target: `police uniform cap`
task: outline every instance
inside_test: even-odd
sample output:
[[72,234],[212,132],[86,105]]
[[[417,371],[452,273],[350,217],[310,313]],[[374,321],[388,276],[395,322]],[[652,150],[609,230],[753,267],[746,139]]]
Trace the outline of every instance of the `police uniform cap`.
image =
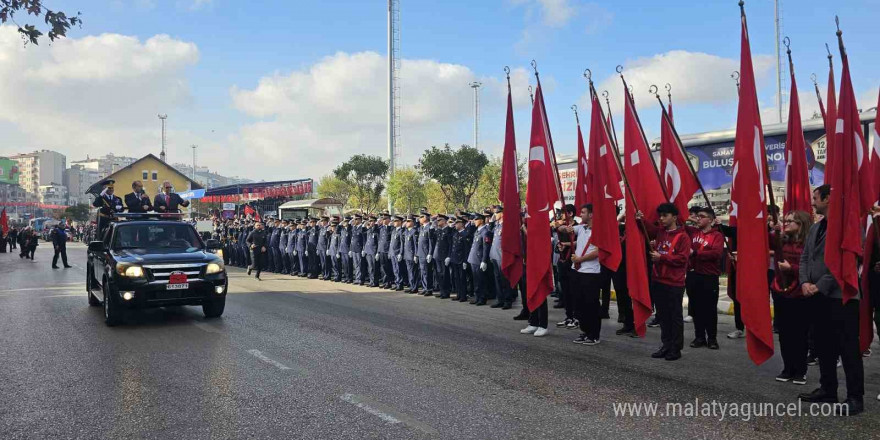
[[494,210],[495,210],[496,213],[503,213],[503,209],[504,209],[502,205],[496,205]]
[[455,223],[465,223],[468,221],[463,217],[458,217],[455,219]]
[[437,219],[449,220],[448,219],[449,217],[445,214],[436,214]]
[[402,216],[398,215],[397,215],[392,216],[392,217],[394,221],[402,221],[405,219]]

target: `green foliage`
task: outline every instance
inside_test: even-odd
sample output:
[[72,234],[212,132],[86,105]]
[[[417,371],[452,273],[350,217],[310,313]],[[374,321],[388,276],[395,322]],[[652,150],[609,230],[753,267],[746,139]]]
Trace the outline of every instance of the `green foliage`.
[[80,222],[89,221],[89,213],[90,207],[85,204],[78,204],[76,205],[67,207],[64,211],[63,214],[64,217],[74,221]]
[[[480,183],[474,196],[473,205],[477,208],[485,208],[499,203],[498,194],[500,183],[503,158],[499,157],[492,157],[480,176]],[[521,203],[525,203],[525,197],[526,189],[524,177],[525,175],[525,162],[517,161]]]
[[426,180],[419,170],[411,167],[407,167],[395,170],[389,179],[387,191],[388,196],[395,208],[396,212],[409,213],[416,213],[420,207],[427,205],[428,199],[426,191]]
[[380,205],[385,185],[385,180],[389,167],[388,162],[377,156],[355,155],[338,167],[333,172],[334,176],[350,185],[353,198],[357,208],[364,212],[374,212]]
[[488,158],[484,153],[472,147],[463,145],[455,151],[447,143],[442,149],[434,146],[425,151],[419,162],[419,166],[424,175],[434,180],[439,184],[446,201],[454,207],[471,208],[471,199],[480,183],[480,179],[483,169],[488,163]]
[[321,178],[317,186],[318,197],[323,198],[332,198],[338,200],[343,203],[343,211],[347,210],[351,203],[351,196],[352,190],[351,185],[347,182],[342,180],[331,174]]
[[9,20],[16,25],[25,43],[38,44],[38,39],[44,34],[35,25],[26,23],[21,26],[16,20],[16,14],[20,13],[40,19],[51,28],[47,35],[50,41],[64,37],[71,26],[81,26],[82,22],[80,13],[70,16],[63,12],[51,10],[43,6],[42,0],[0,0],[0,23],[6,24]]

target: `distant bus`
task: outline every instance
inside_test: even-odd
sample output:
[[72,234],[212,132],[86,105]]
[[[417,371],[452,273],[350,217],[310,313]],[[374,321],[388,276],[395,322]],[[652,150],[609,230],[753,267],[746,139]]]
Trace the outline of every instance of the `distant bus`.
[[51,218],[47,217],[41,217],[39,218],[30,219],[28,225],[34,230],[38,232],[42,231],[46,226],[45,222],[52,220]]

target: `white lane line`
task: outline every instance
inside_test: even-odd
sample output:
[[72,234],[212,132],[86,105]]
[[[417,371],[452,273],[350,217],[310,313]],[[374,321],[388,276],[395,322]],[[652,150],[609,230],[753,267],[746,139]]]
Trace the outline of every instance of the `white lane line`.
[[430,426],[402,413],[396,411],[380,403],[370,401],[364,397],[348,393],[340,396],[340,399],[361,409],[374,416],[378,417],[387,423],[392,425],[403,424],[410,427],[431,435],[436,435],[440,433]]
[[68,290],[68,291],[72,290],[72,286],[67,286],[45,287],[24,288],[16,289],[0,290],[0,293],[23,292],[30,291],[41,291],[64,290]]
[[193,325],[202,330],[209,333],[220,334],[224,334],[223,330],[218,329],[211,325],[206,323],[195,321],[197,322],[193,322]]
[[260,360],[277,368],[281,370],[290,370],[291,368],[284,365],[274,360],[267,357],[260,351],[255,349],[252,349],[247,352]]
[[38,297],[41,298],[51,298],[70,297],[82,297],[85,295],[79,294],[62,294],[58,295],[51,295]]

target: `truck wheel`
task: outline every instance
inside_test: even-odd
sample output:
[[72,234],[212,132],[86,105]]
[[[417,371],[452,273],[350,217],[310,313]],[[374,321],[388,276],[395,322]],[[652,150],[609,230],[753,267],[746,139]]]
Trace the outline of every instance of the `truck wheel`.
[[87,268],[87,273],[86,286],[87,290],[88,302],[89,306],[98,306],[102,304],[93,294],[91,290],[92,288],[93,273],[91,268]]
[[223,314],[225,307],[225,303],[226,297],[221,298],[212,300],[203,304],[203,312],[206,318],[215,318],[219,317]]
[[104,296],[104,312],[106,325],[111,327],[118,325],[121,321],[121,311],[113,298],[114,294],[113,290],[106,281],[103,286]]

